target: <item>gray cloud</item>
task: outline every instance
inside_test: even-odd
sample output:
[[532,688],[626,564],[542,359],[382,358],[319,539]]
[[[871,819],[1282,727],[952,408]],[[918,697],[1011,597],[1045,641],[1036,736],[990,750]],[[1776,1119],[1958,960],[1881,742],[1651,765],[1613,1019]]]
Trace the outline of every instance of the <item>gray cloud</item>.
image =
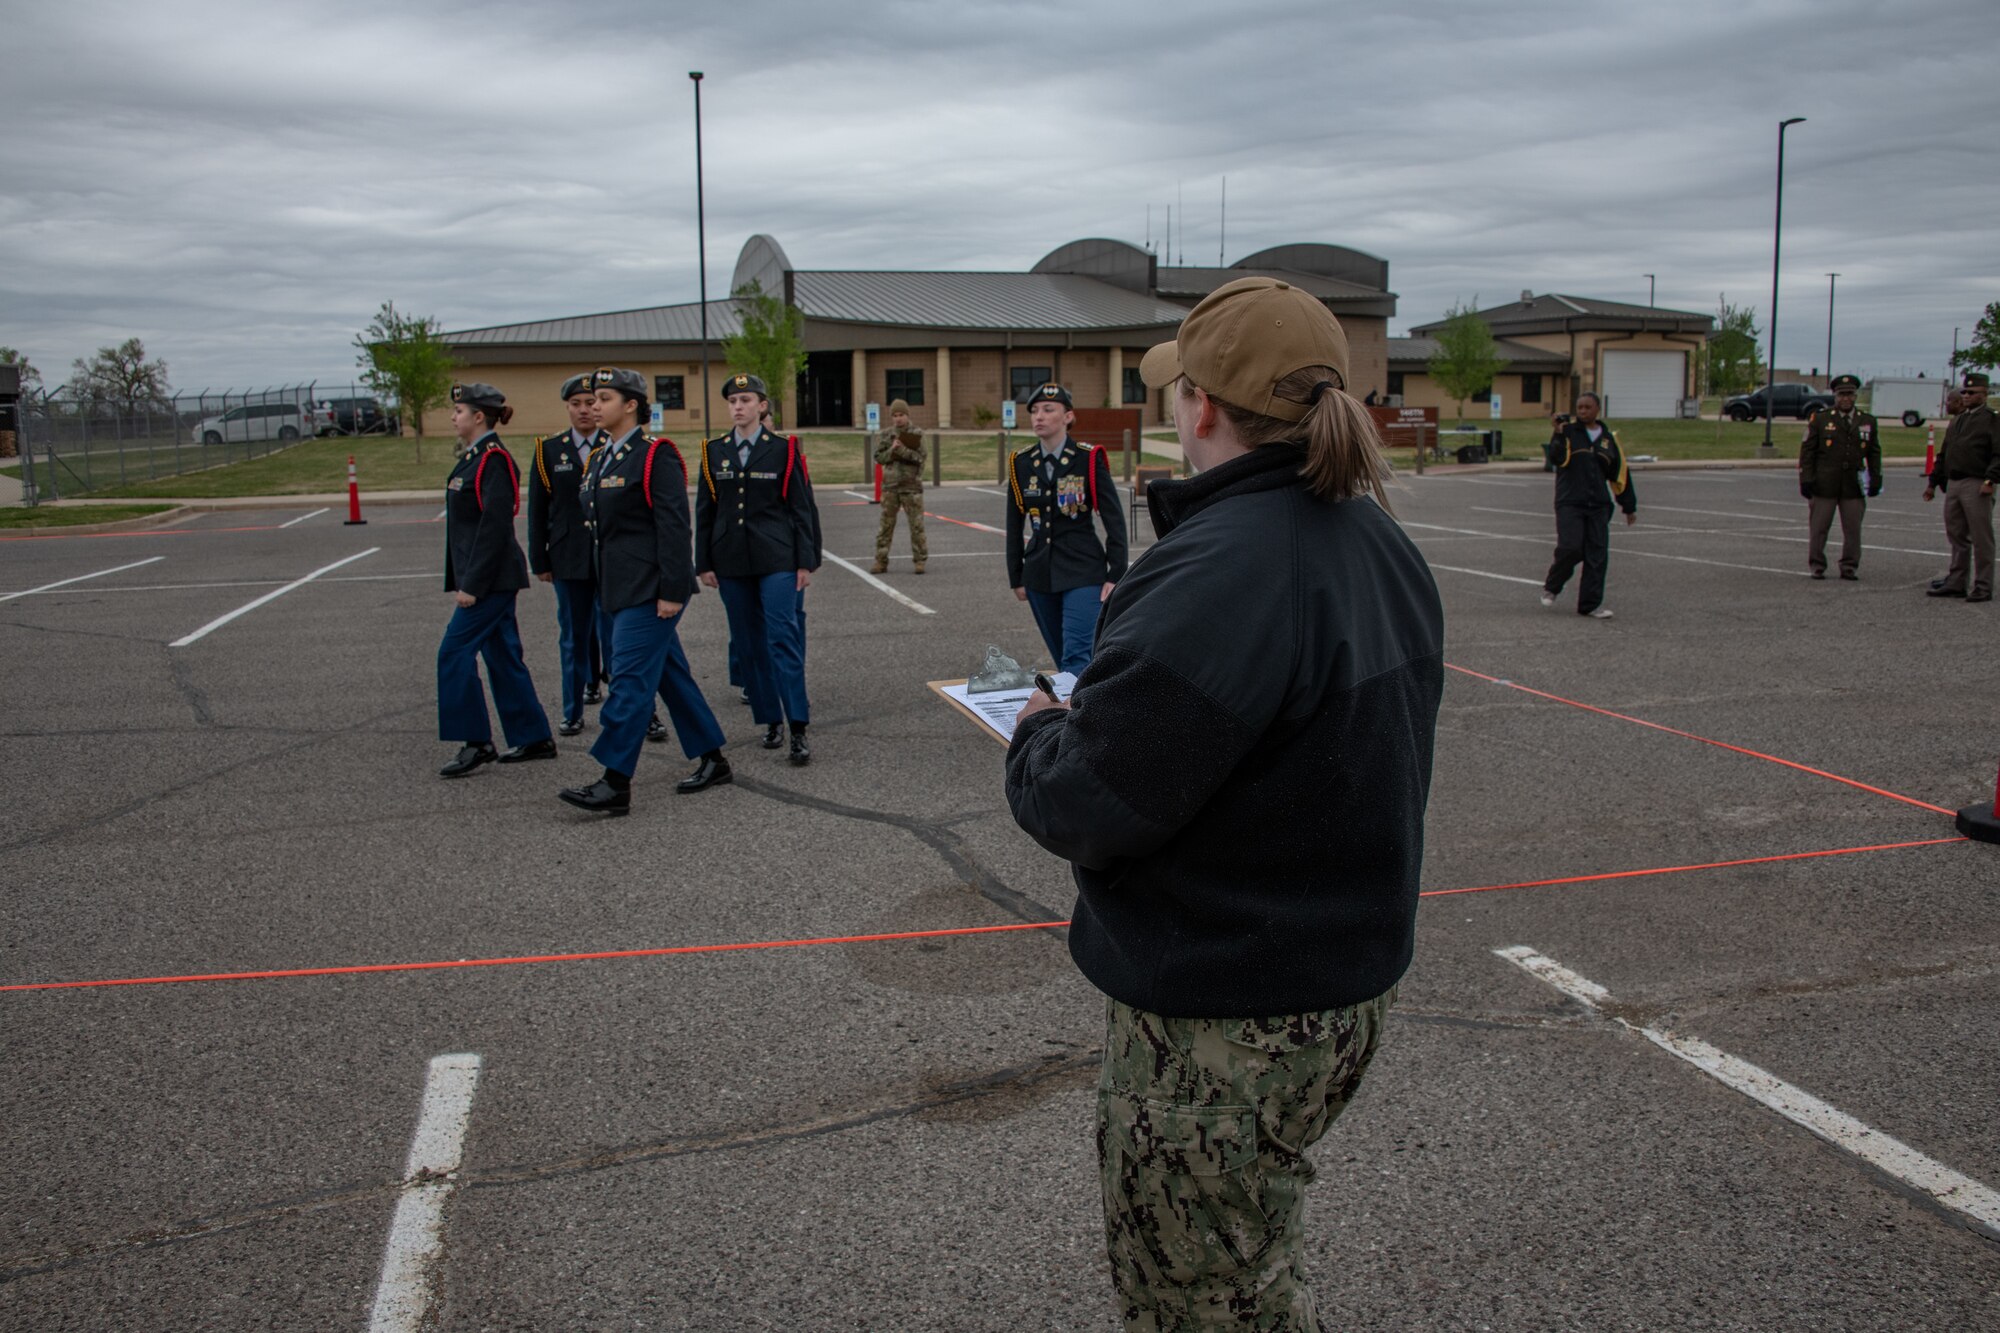
[[1387,257],[1405,325],[1435,318],[1454,299],[1507,300],[1524,287],[1641,300],[1651,271],[1663,305],[1711,310],[1718,294],[1767,308],[1775,125],[1786,114],[1810,117],[1789,135],[1779,363],[1815,366],[1824,358],[1826,271],[1840,271],[1837,361],[1873,373],[1936,365],[1999,287],[1989,150],[1999,110],[1984,5],[1953,0],[1656,5],[1439,3],[1391,9],[1342,3],[1150,4],[783,3],[671,8],[625,0],[589,5],[260,5],[192,0],[171,8],[72,3],[9,14],[15,77],[0,83],[0,114],[18,128],[0,147],[0,336],[59,379],[71,358],[136,332],[188,388],[345,374],[351,337],[384,298],[459,327],[691,299],[696,288],[690,68],[702,68],[711,284],[719,291],[747,234],[771,231],[802,266],[820,268],[1022,268],[1062,241],[1095,234],[1138,240],[1183,190],[1178,226],[1190,263],[1216,259],[1218,185],[1228,175],[1227,258],[1291,239],[1333,240]]

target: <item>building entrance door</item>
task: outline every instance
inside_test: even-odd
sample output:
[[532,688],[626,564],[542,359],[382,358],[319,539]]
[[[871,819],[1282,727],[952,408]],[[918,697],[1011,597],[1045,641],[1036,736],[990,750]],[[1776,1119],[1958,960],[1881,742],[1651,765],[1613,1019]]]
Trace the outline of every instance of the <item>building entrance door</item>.
[[851,400],[853,355],[845,351],[807,353],[806,368],[797,380],[798,428],[830,427],[847,428],[854,422]]

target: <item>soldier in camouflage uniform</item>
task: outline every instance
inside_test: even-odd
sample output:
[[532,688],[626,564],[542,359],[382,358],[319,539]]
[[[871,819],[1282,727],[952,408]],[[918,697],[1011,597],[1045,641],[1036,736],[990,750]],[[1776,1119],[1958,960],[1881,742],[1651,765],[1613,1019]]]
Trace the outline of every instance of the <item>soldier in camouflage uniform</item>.
[[886,573],[899,513],[908,513],[914,573],[924,574],[927,558],[927,543],[923,515],[923,466],[926,458],[922,433],[912,428],[908,404],[900,398],[890,402],[890,426],[878,434],[875,452],[876,462],[883,467],[882,510],[872,573]]

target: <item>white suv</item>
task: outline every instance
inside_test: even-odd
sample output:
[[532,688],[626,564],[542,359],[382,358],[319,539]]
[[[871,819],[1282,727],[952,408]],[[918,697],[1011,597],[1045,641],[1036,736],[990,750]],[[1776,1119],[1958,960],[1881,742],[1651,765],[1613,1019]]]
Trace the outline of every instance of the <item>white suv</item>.
[[291,401],[265,404],[238,406],[218,416],[203,419],[193,427],[192,435],[194,443],[213,444],[275,439],[296,440],[305,435],[318,434],[322,416],[328,417],[332,414]]

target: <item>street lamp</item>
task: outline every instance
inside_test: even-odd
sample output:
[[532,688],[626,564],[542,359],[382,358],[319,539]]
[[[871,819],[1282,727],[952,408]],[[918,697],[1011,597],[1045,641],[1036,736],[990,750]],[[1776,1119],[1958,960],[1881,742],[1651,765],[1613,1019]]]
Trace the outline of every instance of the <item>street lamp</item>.
[[1649,308],[1654,307],[1655,303],[1656,274],[1648,273],[1643,275],[1649,280]]
[[697,202],[700,326],[702,369],[702,412],[704,441],[712,434],[710,423],[709,339],[706,285],[705,242],[705,206],[703,183],[700,90],[703,72],[691,71],[688,76],[694,84],[694,103],[697,169]]
[[1778,296],[1782,209],[1784,142],[1785,132],[1791,125],[1804,122],[1804,117],[1783,119],[1779,124],[1776,181],[1776,204],[1774,222],[1773,271],[1765,413],[1765,432],[1759,455],[1765,458],[1776,456],[1772,442],[1772,417],[1774,402],[1775,368],[1775,349],[1778,321]]
[[1835,289],[1835,281],[1839,275],[1838,273],[1828,273],[1829,281],[1829,299],[1827,344],[1825,370],[1830,382],[1834,372],[1832,360]]

